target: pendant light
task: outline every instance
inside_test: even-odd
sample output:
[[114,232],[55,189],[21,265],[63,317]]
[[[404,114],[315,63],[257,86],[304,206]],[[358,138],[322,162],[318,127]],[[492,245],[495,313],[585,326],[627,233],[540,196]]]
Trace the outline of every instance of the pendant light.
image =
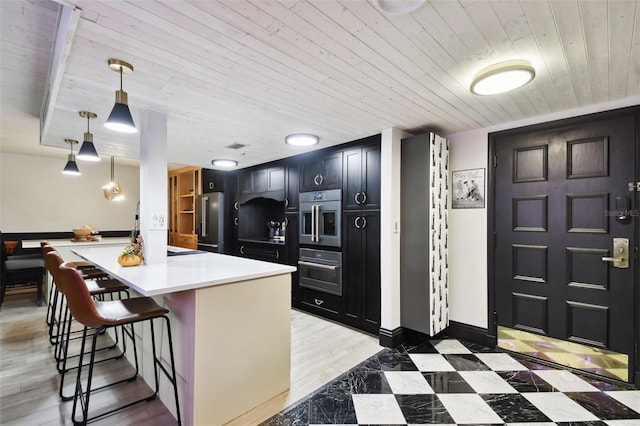
[[104,196],[107,200],[112,201],[120,201],[124,200],[124,195],[119,184],[115,182],[114,175],[114,158],[115,157],[111,156],[111,181],[102,187]]
[[214,166],[222,168],[233,168],[237,166],[238,162],[234,160],[226,159],[215,159],[211,162],[213,166]]
[[80,160],[96,162],[101,160],[97,152],[93,143],[93,136],[90,132],[89,124],[90,120],[95,118],[98,116],[96,114],[91,112],[85,111],[80,111],[79,114],[82,117],[87,119],[87,132],[84,133],[84,139],[80,149],[76,157]]
[[115,131],[126,133],[133,133],[137,132],[131,113],[128,106],[128,96],[126,92],[122,90],[122,74],[133,74],[133,66],[126,62],[116,59],[109,59],[108,63],[111,70],[119,72],[120,76],[120,90],[116,90],[116,97],[115,104],[107,120],[104,125],[108,128]]
[[62,173],[70,175],[81,175],[75,160],[75,156],[73,153],[73,145],[78,144],[78,140],[69,139],[65,139],[65,143],[70,145],[71,152],[68,156],[68,160],[62,172]]

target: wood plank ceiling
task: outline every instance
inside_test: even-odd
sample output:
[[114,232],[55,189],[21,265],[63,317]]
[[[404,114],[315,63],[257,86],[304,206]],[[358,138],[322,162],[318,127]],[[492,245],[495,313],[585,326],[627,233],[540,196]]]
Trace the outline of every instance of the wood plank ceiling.
[[[87,123],[77,115],[81,109],[99,114],[90,126],[99,153],[138,159],[138,135],[115,134],[101,126],[111,110],[120,77],[106,66],[110,57],[132,62],[136,71],[122,80],[137,126],[143,111],[152,110],[168,115],[169,162],[208,167],[212,158],[234,158],[244,167],[303,152],[283,145],[284,135],[306,131],[320,136],[321,148],[377,133],[392,126],[414,133],[430,130],[446,135],[578,107],[624,99],[640,99],[640,2],[633,0],[472,1],[430,1],[408,15],[383,14],[370,0],[263,1],[225,0],[171,0],[167,1],[73,0],[63,2],[82,9],[43,145],[65,147],[64,138],[81,139]],[[34,131],[23,137],[24,121],[38,119],[55,30],[56,4],[46,0],[3,0],[0,7],[2,24],[2,152],[34,152],[45,149],[34,140]],[[488,65],[508,59],[528,59],[538,72],[534,82],[512,93],[488,97],[473,96],[468,88],[473,75]],[[237,151],[226,147],[235,142],[247,145]]]

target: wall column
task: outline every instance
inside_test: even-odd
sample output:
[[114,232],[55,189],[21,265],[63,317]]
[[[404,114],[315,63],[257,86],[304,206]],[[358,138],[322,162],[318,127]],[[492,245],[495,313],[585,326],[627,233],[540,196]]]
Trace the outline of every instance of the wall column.
[[167,228],[168,212],[167,189],[168,184],[167,171],[167,119],[165,114],[152,111],[145,111],[141,117],[140,152],[140,228],[144,243],[144,249],[145,263],[149,264],[167,262]]
[[381,318],[380,343],[384,346],[396,346],[402,342],[400,315],[400,191],[401,139],[410,135],[396,128],[389,128],[382,131],[381,144],[381,259],[385,259],[381,263]]

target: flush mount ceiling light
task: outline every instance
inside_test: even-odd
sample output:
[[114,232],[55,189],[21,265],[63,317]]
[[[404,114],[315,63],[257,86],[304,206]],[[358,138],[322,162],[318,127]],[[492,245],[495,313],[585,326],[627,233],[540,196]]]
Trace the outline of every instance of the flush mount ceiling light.
[[111,160],[111,181],[102,187],[104,196],[106,200],[113,201],[120,201],[124,200],[124,195],[119,184],[115,182],[114,175],[114,158],[112,155]]
[[477,73],[472,82],[469,90],[476,95],[492,95],[507,92],[523,86],[527,84],[533,80],[535,76],[535,70],[529,62],[521,60],[511,60],[492,65],[484,69]]
[[62,172],[62,173],[70,175],[81,175],[75,160],[75,156],[73,153],[73,145],[78,144],[78,140],[69,139],[65,139],[65,143],[70,145],[71,152],[68,156],[68,160]]
[[232,168],[237,166],[238,162],[234,160],[224,159],[215,159],[210,163],[214,166],[224,168]]
[[126,62],[116,59],[108,59],[109,68],[120,73],[120,90],[116,90],[116,97],[115,104],[107,120],[104,125],[108,128],[115,131],[126,133],[135,133],[137,130],[128,106],[128,97],[126,92],[122,90],[122,74],[133,74],[133,66]]
[[93,136],[90,132],[89,125],[90,120],[95,118],[98,116],[96,114],[91,112],[85,111],[80,111],[79,114],[82,118],[87,118],[87,132],[84,133],[84,139],[80,149],[76,157],[80,160],[96,162],[101,160],[97,152],[93,143]]
[[407,14],[413,12],[424,4],[426,0],[374,0],[373,2],[375,6],[383,12],[387,14],[396,15]]
[[310,146],[318,144],[319,140],[318,136],[310,134],[302,133],[295,133],[297,134],[292,134],[285,137],[285,143],[292,146]]

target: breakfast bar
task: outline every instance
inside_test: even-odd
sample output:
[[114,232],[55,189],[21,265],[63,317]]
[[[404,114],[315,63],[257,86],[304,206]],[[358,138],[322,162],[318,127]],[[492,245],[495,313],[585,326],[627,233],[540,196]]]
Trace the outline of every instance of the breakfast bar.
[[[170,316],[183,425],[221,425],[227,422],[289,388],[290,372],[290,305],[291,273],[296,269],[289,266],[225,255],[191,250],[170,249],[166,262],[128,267],[119,266],[117,259],[123,247],[118,245],[92,247],[87,245],[74,248],[73,253],[94,264],[125,283],[138,294],[154,297],[159,304],[171,311]],[[153,380],[153,368],[149,360],[150,342],[149,329],[138,327],[136,336],[143,349],[142,377],[150,384]],[[171,386],[163,381],[159,397],[175,415]],[[166,360],[169,356],[166,333],[163,329],[162,359]]]

